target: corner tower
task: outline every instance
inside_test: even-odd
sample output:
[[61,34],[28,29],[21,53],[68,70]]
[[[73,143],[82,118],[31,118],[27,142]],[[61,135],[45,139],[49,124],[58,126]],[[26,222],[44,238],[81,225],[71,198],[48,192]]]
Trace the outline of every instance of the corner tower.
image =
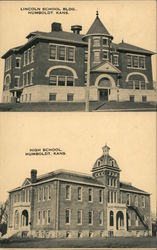
[[110,34],[104,25],[100,20],[98,10],[96,13],[96,17],[94,21],[85,36],[86,38],[91,36],[91,59],[92,65],[90,66],[94,66],[98,64],[99,64],[104,61],[111,61],[111,46],[113,38],[112,34],[111,36]]

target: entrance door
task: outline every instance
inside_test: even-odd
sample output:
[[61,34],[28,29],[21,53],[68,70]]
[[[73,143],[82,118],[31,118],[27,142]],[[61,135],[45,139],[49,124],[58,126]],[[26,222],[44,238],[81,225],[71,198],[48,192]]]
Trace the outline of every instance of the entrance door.
[[108,101],[108,89],[100,89],[99,92],[99,100],[102,101]]

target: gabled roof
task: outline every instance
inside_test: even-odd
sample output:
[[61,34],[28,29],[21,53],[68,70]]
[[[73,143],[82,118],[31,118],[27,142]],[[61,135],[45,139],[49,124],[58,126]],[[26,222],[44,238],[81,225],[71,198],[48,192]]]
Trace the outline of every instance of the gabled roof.
[[117,45],[117,49],[120,50],[128,51],[132,52],[136,52],[144,54],[151,54],[151,55],[155,54],[154,52],[141,48],[137,46],[126,43],[122,41],[122,42]]
[[90,70],[96,72],[100,72],[115,73],[121,73],[121,71],[115,66],[111,63],[107,61],[108,62],[102,62],[98,65],[95,66]]
[[100,34],[104,35],[111,36],[107,29],[106,28],[101,21],[98,15],[98,12],[94,21],[86,34],[87,35]]
[[23,47],[23,45],[20,45],[22,46],[18,46],[10,49],[2,56],[2,59],[5,59],[8,55],[13,53],[16,52],[18,53],[19,49]]
[[132,184],[120,182],[120,189],[127,192],[128,191],[136,193],[142,193],[148,195],[149,195],[149,193],[137,188],[134,186],[132,186]]

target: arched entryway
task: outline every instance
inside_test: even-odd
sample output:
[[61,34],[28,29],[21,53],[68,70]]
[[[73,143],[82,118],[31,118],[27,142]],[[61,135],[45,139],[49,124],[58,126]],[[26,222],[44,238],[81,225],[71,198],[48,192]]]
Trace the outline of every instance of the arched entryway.
[[22,212],[21,219],[21,225],[24,226],[28,226],[28,222],[29,218],[28,211],[27,210],[23,210]]
[[118,230],[124,227],[124,216],[122,211],[118,211],[116,215],[116,229]]
[[115,83],[114,78],[107,74],[102,74],[98,76],[96,80],[95,85],[97,86],[98,90],[98,99],[101,101],[108,101],[109,99],[109,95],[111,94],[111,90],[114,86],[115,88]]

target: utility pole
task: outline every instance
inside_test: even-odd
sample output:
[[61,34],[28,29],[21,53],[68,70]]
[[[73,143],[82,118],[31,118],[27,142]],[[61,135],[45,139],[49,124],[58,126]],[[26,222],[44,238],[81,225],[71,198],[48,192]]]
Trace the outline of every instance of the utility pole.
[[85,106],[85,112],[89,112],[89,102],[90,86],[90,63],[91,59],[90,61],[91,51],[90,53],[91,47],[91,37],[88,37],[88,54],[87,69],[87,83],[86,90],[86,94],[85,101],[86,99]]

